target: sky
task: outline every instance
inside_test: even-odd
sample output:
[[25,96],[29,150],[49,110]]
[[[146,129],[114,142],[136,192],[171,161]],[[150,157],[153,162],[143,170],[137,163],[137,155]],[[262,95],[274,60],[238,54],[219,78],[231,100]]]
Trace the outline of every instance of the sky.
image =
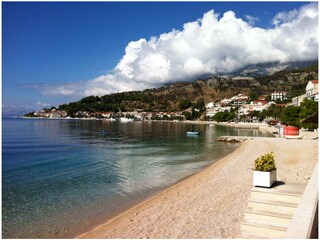
[[194,80],[198,76],[209,73],[232,72],[250,64],[272,62],[277,61],[282,62],[314,60],[318,58],[318,2],[151,2],[6,2],[2,2],[2,114],[22,110],[27,111],[40,109],[79,100],[85,96],[98,95],[157,87],[169,82]]

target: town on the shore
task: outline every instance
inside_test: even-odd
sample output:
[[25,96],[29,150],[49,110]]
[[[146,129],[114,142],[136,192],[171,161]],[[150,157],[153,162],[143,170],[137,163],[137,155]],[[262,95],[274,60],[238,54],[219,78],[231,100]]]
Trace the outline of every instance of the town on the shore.
[[147,112],[140,109],[137,109],[131,112],[108,112],[86,111],[79,111],[72,117],[68,115],[67,111],[58,109],[54,107],[50,109],[44,109],[40,111],[36,111],[25,115],[27,117],[53,119],[68,119],[72,118],[89,119],[102,119],[114,121],[117,120],[124,122],[134,121],[155,120],[171,120],[176,121],[191,120],[190,117],[192,114],[201,112],[196,120],[201,120],[223,122],[223,121],[252,122],[264,122],[269,121],[270,124],[275,120],[275,116],[266,116],[268,108],[269,110],[271,106],[283,108],[290,106],[294,106],[299,107],[305,99],[318,102],[318,80],[310,80],[305,88],[305,93],[299,96],[294,97],[289,101],[288,101],[286,92],[274,92],[269,95],[262,95],[252,99],[247,95],[240,93],[237,95],[230,98],[225,98],[220,101],[204,103],[205,107],[203,110],[195,108],[189,111],[161,112]]

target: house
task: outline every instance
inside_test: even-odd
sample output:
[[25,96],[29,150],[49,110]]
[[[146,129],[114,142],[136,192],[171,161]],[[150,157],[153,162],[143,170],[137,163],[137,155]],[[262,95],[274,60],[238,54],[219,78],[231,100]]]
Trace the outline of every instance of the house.
[[215,103],[214,102],[210,102],[207,104],[206,105],[207,110],[209,108],[211,108],[215,106]]
[[313,80],[309,81],[306,87],[306,95],[307,99],[311,100],[318,101],[318,80]]
[[230,99],[224,98],[226,99],[224,99],[220,101],[220,105],[229,105],[230,104],[232,100]]
[[262,95],[258,97],[258,100],[264,100],[264,101],[268,99],[269,97],[269,95]]
[[306,93],[296,97],[292,98],[292,105],[295,106],[300,106],[301,102],[306,98],[310,100],[318,101],[319,96],[318,89],[318,80],[310,80],[306,86]]
[[238,95],[231,98],[233,105],[238,106],[239,106],[243,105],[247,103],[249,99],[249,97],[243,94],[238,94]]
[[251,112],[256,111],[261,112],[266,109],[273,104],[275,104],[274,102],[270,102],[263,100],[254,100],[249,104],[245,104],[241,106],[238,110],[238,114],[241,115],[247,115]]
[[278,100],[283,101],[287,99],[287,95],[286,97],[287,93],[285,92],[275,92],[271,94],[271,100],[274,101]]
[[224,112],[226,111],[230,112],[231,111],[231,107],[229,106],[224,106],[226,107],[220,106],[215,106],[217,107],[213,107],[209,109],[207,109],[206,116],[209,117],[213,117],[216,113],[220,112]]

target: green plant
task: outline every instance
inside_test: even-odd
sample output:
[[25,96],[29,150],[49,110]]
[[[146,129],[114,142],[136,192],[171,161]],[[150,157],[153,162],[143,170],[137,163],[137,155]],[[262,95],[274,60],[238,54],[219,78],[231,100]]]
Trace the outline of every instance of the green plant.
[[260,171],[269,172],[273,170],[276,170],[276,166],[275,164],[273,152],[269,153],[268,153],[259,157],[255,160],[255,169],[256,171]]

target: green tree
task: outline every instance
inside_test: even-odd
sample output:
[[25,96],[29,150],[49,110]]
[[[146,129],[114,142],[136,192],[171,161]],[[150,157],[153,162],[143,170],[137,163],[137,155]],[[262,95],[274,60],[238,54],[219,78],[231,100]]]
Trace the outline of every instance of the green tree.
[[190,100],[186,99],[182,99],[179,104],[179,108],[180,110],[184,110],[192,106],[192,102],[191,104]]
[[182,111],[182,115],[184,115],[186,120],[192,120],[192,116],[191,112],[187,111],[184,111],[183,113]]
[[218,122],[223,122],[233,120],[235,117],[235,113],[233,112],[228,112],[227,110],[223,112],[220,112],[216,113],[213,117],[214,120]]
[[318,128],[318,102],[312,100],[304,99],[300,106],[301,110],[299,115],[300,121],[300,126],[306,128],[310,129],[314,129]]
[[283,110],[281,114],[280,119],[283,124],[294,126],[299,126],[300,120],[300,116],[301,108],[296,106],[288,106]]

